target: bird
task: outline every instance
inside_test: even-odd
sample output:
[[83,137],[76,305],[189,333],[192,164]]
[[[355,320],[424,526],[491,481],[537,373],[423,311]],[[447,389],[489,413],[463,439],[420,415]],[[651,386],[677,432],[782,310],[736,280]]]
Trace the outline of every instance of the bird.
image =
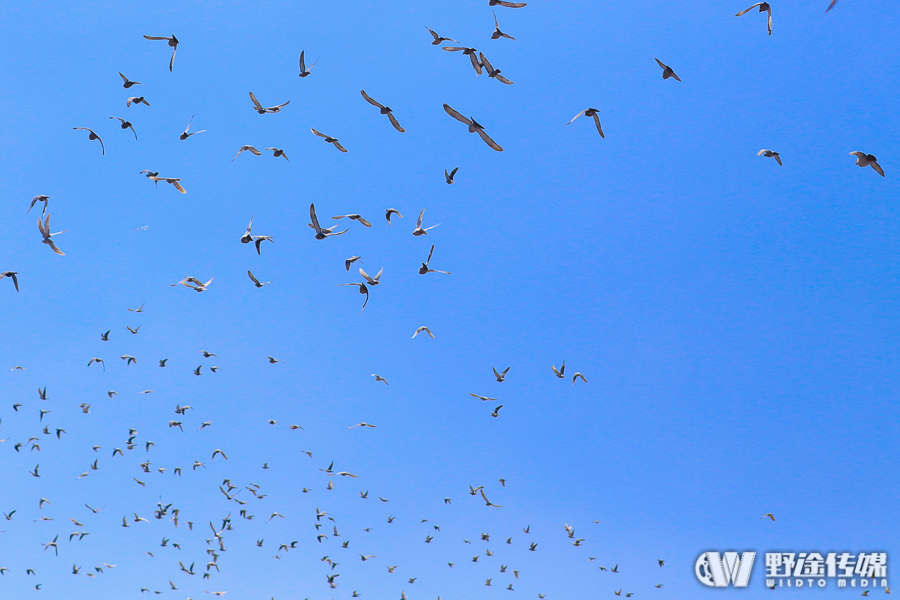
[[391,123],[396,130],[400,132],[405,132],[405,129],[401,127],[399,123],[394,116],[391,108],[383,105],[368,96],[364,90],[361,90],[362,97],[370,104],[380,109],[380,113],[388,116]]
[[258,289],[272,282],[273,280],[266,282],[262,283],[253,275],[251,271],[247,270],[248,275]]
[[132,308],[127,309],[131,312],[140,313],[144,312],[143,311],[144,304],[142,302],[142,305],[136,309],[130,309]]
[[316,215],[314,203],[311,203],[310,208],[310,217],[313,222],[308,225],[315,230],[315,238],[321,240],[331,236],[340,235],[347,232],[349,228],[339,232],[332,232],[338,226],[336,225],[328,229],[321,228]]
[[849,153],[857,157],[856,164],[857,166],[862,167],[870,166],[879,174],[883,177],[885,176],[882,167],[879,165],[875,156],[871,154],[867,154],[859,151],[854,151]]
[[299,60],[299,66],[300,70],[299,77],[304,78],[310,75],[310,71],[315,65],[318,61],[318,59],[307,69],[305,65],[305,51],[301,51],[301,54]]
[[166,363],[168,359],[162,359],[160,360],[159,361],[159,366],[163,368],[166,367]]
[[142,103],[149,107],[150,105],[143,96],[139,97],[129,97],[126,101],[126,107],[130,107],[132,103],[133,104],[138,104]]
[[445,102],[443,106],[445,110],[450,116],[467,125],[470,133],[477,133],[487,145],[496,151],[503,151],[503,148],[501,147],[484,132],[484,128],[473,119],[469,119],[463,116],[447,104]]
[[521,8],[526,6],[526,3],[518,3],[510,2],[503,0],[489,0],[489,6],[495,6],[497,5],[509,8]]
[[389,226],[391,225],[391,215],[395,213],[398,217],[403,218],[403,216],[396,209],[390,208],[386,209],[386,213],[385,215],[388,222]]
[[173,34],[171,37],[166,37],[152,36],[144,35],[143,37],[148,40],[161,41],[166,40],[169,46],[173,48],[173,52],[170,59],[169,68],[170,72],[174,71],[173,70],[173,65],[176,52],[179,41]]
[[771,150],[766,149],[762,149],[758,152],[757,156],[763,156],[773,158],[775,158],[776,162],[781,166],[783,166],[783,164],[779,153]]
[[560,369],[558,370],[554,367],[556,366],[551,365],[551,367],[556,376],[561,379],[564,378],[565,366],[565,361],[563,361],[563,362]]
[[268,150],[272,150],[273,152],[273,157],[277,158],[280,157],[284,157],[289,163],[290,161],[289,159],[282,149],[277,148],[273,147],[269,147],[265,149]]
[[496,398],[492,398],[475,394],[474,393],[470,393],[470,395],[483,401],[495,401],[498,399]]
[[362,283],[358,283],[354,282],[355,283],[338,284],[338,286],[358,286],[359,290],[359,293],[365,295],[366,298],[360,312],[360,315],[367,304],[369,297],[369,293],[368,289],[366,285]]
[[506,376],[510,368],[511,367],[507,367],[502,373],[498,373],[496,369],[492,367],[493,372],[497,381],[497,382],[501,382],[505,381]]
[[760,517],[760,519],[770,518],[772,520],[771,521],[775,522],[775,518],[774,514],[770,513],[767,513]]
[[252,102],[254,106],[254,110],[260,114],[273,113],[280,112],[282,108],[290,103],[290,100],[282,104],[271,107],[264,107],[260,104],[255,96],[252,92],[249,92],[250,97]]
[[357,221],[366,227],[371,227],[371,223],[369,222],[358,214],[349,214],[347,215],[335,216],[331,217],[336,220],[346,218]]
[[346,270],[349,271],[350,265],[351,265],[358,260],[361,262],[361,257],[359,256],[353,256],[344,260]]
[[594,121],[599,134],[601,138],[605,138],[598,115],[599,110],[594,108],[589,108],[580,112],[573,117],[566,125],[567,126],[576,120],[579,116],[584,115],[588,117],[592,117]]
[[[487,498],[483,490],[484,489],[479,490],[479,491],[482,497],[486,503],[486,506],[493,507],[502,507],[502,506],[491,503]],[[494,411],[498,411],[500,407],[498,406]]]
[[271,356],[267,356],[267,358],[270,364],[274,364],[280,362],[284,362],[279,359],[277,359]]
[[513,82],[504,77],[499,69],[495,69],[484,55],[483,53],[479,53],[481,62],[488,75],[489,78],[494,78],[503,83],[512,86]]
[[181,194],[186,194],[186,190],[184,188],[180,183],[180,178],[163,177],[153,176],[148,177],[155,182],[163,181],[172,184]]
[[580,372],[576,372],[573,376],[572,381],[572,385],[574,386],[576,379],[580,377],[586,384],[588,382]]
[[435,337],[431,332],[429,328],[425,326],[420,326],[415,332],[411,338],[415,338],[419,333],[423,331],[427,333],[431,338]]
[[137,141],[137,136],[136,132],[133,127],[132,123],[126,120],[119,117],[112,117],[112,116],[108,118],[112,120],[117,118],[121,123],[121,129],[131,129]]
[[389,385],[389,384],[386,379],[377,374],[372,374],[370,375],[376,378],[376,382],[383,382],[387,385]]
[[833,8],[837,1],[838,0],[831,0],[831,1],[825,12],[827,13],[829,11]]
[[52,239],[53,236],[58,235],[67,231],[65,230],[55,233],[50,233],[49,220],[51,215],[47,214],[42,225],[41,217],[37,219],[38,226],[43,238],[42,242],[50,246],[51,249],[56,253],[61,256],[65,255],[55,244]]
[[347,427],[351,429],[357,427],[366,427],[375,428],[378,426],[363,422],[362,422],[355,425],[349,427]]
[[11,278],[14,284],[15,288],[18,293],[19,289],[17,277],[17,272],[8,271],[0,273],[0,279],[7,277]]
[[193,114],[188,125],[185,129],[181,135],[180,133],[179,139],[183,141],[187,139],[191,136],[200,133],[204,132],[207,130],[202,130],[190,133],[189,132],[190,127],[194,116]]
[[736,14],[735,16],[741,16],[749,12],[754,8],[759,7],[758,12],[768,12],[768,33],[771,37],[772,31],[772,13],[770,5],[766,2],[759,2]]
[[260,246],[263,241],[270,241],[271,243],[275,243],[271,236],[265,236],[259,235],[261,236],[252,236],[252,240],[254,241],[257,251],[258,255],[262,255],[261,254]]
[[74,127],[73,130],[85,130],[89,131],[89,140],[97,140],[101,143],[102,155],[105,155],[105,148],[102,140],[94,131],[89,128],[83,127]]
[[311,131],[317,136],[324,138],[325,141],[332,144],[339,150],[342,152],[348,152],[339,142],[337,138],[334,138],[327,135],[323,134],[312,128],[311,127]]
[[455,52],[462,51],[464,55],[470,56],[469,57],[473,67],[476,72],[476,77],[482,73],[482,64],[480,63],[476,54],[477,50],[475,48],[467,47],[460,47],[444,46],[442,49],[449,52]]
[[657,58],[656,61],[663,70],[662,78],[665,80],[671,77],[680,82],[682,81],[674,72],[671,67],[668,66],[663,63]]
[[434,245],[432,245],[429,254],[427,261],[422,264],[418,271],[419,274],[422,275],[433,272],[448,274],[452,274],[450,272],[438,270],[430,269],[428,268],[434,249]]
[[664,560],[660,559],[658,559],[659,566],[662,567],[664,566],[665,562]]
[[499,405],[492,411],[491,416],[495,418],[499,417],[499,411],[503,406],[504,405]]
[[231,160],[234,161],[243,151],[248,151],[257,156],[261,156],[261,152],[251,145],[242,145],[235,157]]
[[100,358],[95,357],[90,359],[89,363],[87,364],[88,368],[92,364],[96,362],[102,365],[104,372],[105,370],[105,364],[104,360]]
[[495,31],[491,34],[491,39],[494,40],[501,38],[501,37],[513,40],[515,40],[515,38],[505,33],[500,30],[496,14],[492,9],[492,11],[494,17],[495,25]]
[[378,285],[380,282],[380,278],[383,273],[383,267],[374,277],[370,277],[362,268],[359,268],[359,274],[366,280],[369,285],[374,286]]
[[33,197],[28,210],[25,212],[29,212],[34,206],[38,201],[43,203],[42,217],[45,214],[48,207],[49,202],[49,196],[45,195],[40,195]]
[[422,221],[423,216],[426,209],[423,209],[420,214],[417,220],[417,224],[413,234],[415,236],[427,235],[427,231],[436,227],[440,225],[441,223],[435,225],[424,229],[421,227]]
[[140,326],[137,327],[137,329],[133,329],[128,326],[125,327],[133,334],[137,334],[140,328]]
[[125,75],[120,72],[118,73],[123,80],[123,88],[127,89],[133,86],[134,85],[142,85],[142,83],[141,82],[133,81],[129,80]]
[[432,45],[436,46],[440,45],[443,41],[449,41],[459,43],[458,41],[453,39],[439,36],[436,32],[426,27],[426,29],[430,32],[434,39],[433,40]]
[[454,183],[454,179],[455,175],[459,169],[459,167],[457,167],[448,173],[446,169],[444,171],[446,183],[449,185]]

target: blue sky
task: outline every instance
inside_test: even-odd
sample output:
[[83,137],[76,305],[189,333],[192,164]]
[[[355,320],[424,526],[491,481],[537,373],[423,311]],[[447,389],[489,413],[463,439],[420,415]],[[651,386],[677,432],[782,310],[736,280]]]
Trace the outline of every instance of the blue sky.
[[[706,550],[894,552],[898,535],[897,280],[898,12],[890,6],[842,0],[826,15],[826,1],[773,5],[774,35],[757,12],[734,18],[749,3],[531,2],[523,9],[496,8],[501,29],[518,39],[490,40],[494,20],[486,0],[424,3],[82,3],[66,6],[4,4],[3,130],[0,271],[18,271],[20,293],[0,279],[0,478],[0,510],[18,512],[0,523],[1,596],[26,599],[36,593],[70,599],[139,598],[143,587],[176,599],[229,590],[229,598],[401,598],[496,598],[512,582],[518,597],[552,599],[633,592],[635,598],[768,597],[760,561],[748,590],[709,590],[693,577],[694,560]],[[432,46],[427,27],[481,51],[514,85],[476,76],[467,57]],[[323,224],[333,215],[361,213],[374,227],[351,222],[346,235],[318,242],[307,225],[312,201]],[[202,580],[210,529],[231,512],[233,527],[209,580]],[[45,193],[61,257],[42,244],[29,199]],[[344,271],[343,260],[358,254],[367,273],[385,272],[361,315],[356,267]],[[443,111],[443,102],[476,119],[505,150],[496,153]],[[238,242],[252,214],[254,235],[273,235],[260,254]],[[854,166],[853,149],[875,154],[888,177]],[[291,161],[246,153],[231,160],[243,144],[284,149]],[[360,89],[395,111],[402,134],[360,96]],[[180,179],[188,194],[143,178],[143,168]],[[188,276],[215,280],[203,294],[170,285]],[[151,517],[159,500],[180,510],[180,525]],[[587,118],[564,124],[588,106],[598,108],[605,140]],[[168,72],[170,48],[143,35],[179,37],[174,71]],[[291,101],[279,114],[254,113],[248,92],[268,106]],[[315,509],[328,512],[328,540],[316,542]],[[226,477],[242,491],[237,505],[216,489]],[[589,383],[552,376],[563,360]],[[432,266],[453,275],[416,273],[434,243]],[[311,134],[310,127],[340,139],[344,154]],[[671,66],[683,81],[663,80],[654,57]],[[425,227],[441,223],[426,236],[410,235],[423,208]],[[783,590],[807,598],[859,592]],[[756,155],[761,147],[780,151],[784,166]],[[308,78],[297,77],[300,51],[314,67]],[[104,139],[106,154],[80,130],[90,126]],[[139,136],[121,130],[109,116],[128,118]],[[585,545],[573,548],[563,526],[572,525]],[[482,484],[495,509],[467,492]],[[497,383],[490,369],[510,366],[507,382]],[[144,95],[151,106],[124,106],[131,95]],[[35,435],[41,451],[12,447]],[[124,90],[117,71],[144,84]],[[389,206],[402,213],[389,228],[383,216]],[[177,139],[193,114],[194,137]],[[42,549],[59,534],[59,557]],[[257,290],[246,270],[273,284]],[[456,184],[446,185],[442,171],[456,167]],[[130,427],[137,430],[134,451],[125,450]],[[180,571],[178,562],[196,563],[194,577]],[[330,463],[353,478],[321,473]],[[423,324],[436,335],[410,337]],[[258,483],[262,501],[243,487]]]

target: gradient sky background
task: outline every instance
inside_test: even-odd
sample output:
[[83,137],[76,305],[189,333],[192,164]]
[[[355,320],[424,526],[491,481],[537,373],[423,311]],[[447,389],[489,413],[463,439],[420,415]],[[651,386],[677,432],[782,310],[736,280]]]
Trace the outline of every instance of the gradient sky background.
[[[861,590],[766,590],[761,555],[748,591],[706,589],[693,576],[694,560],[704,550],[896,552],[900,538],[898,388],[898,79],[898,6],[850,0],[774,4],[774,33],[766,35],[765,14],[733,15],[751,2],[532,2],[524,9],[497,8],[501,29],[518,40],[490,40],[494,20],[486,0],[397,3],[155,2],[5,3],[0,9],[3,32],[0,269],[18,271],[21,292],[0,280],[0,509],[17,514],[0,522],[0,596],[68,598],[140,598],[142,586],[179,599],[228,590],[227,598],[394,599],[504,599],[510,582],[518,598],[606,597],[620,588],[638,598],[833,597]],[[482,51],[515,85],[475,76],[467,57],[432,46],[426,26]],[[209,581],[180,572],[178,561],[204,569],[209,528],[230,513],[234,527]],[[310,201],[324,223],[332,215],[360,213],[374,224],[319,242],[307,226]],[[29,199],[46,193],[62,258],[42,245]],[[342,266],[354,254],[383,278],[361,316],[356,271]],[[441,109],[444,102],[477,119],[506,151],[494,152]],[[251,522],[216,489],[223,479],[261,485],[263,501],[241,491]],[[316,542],[315,508],[333,516],[343,536]],[[408,132],[401,134],[359,96],[360,88],[391,108]],[[261,255],[238,241],[253,214],[253,233],[273,236]],[[291,161],[245,153],[231,161],[242,144],[283,147]],[[888,177],[854,166],[853,149],[876,154]],[[188,194],[145,180],[142,168],[180,178]],[[607,138],[601,140],[589,118],[564,124],[586,107],[597,107]],[[180,509],[181,525],[151,518],[159,500]],[[141,37],[176,34],[180,42],[172,74],[167,45]],[[189,275],[214,282],[201,294],[171,284]],[[250,90],[267,106],[292,101],[279,115],[251,111]],[[557,380],[549,367],[563,362],[590,382]],[[91,127],[104,139],[107,156],[72,127]],[[309,78],[297,78],[299,51],[318,63]],[[341,139],[346,155],[309,133],[310,126]],[[336,590],[327,587],[325,554],[339,563]],[[410,236],[423,207],[426,226],[442,223],[425,237]],[[453,274],[416,274],[434,243],[432,266]],[[662,79],[655,57],[672,66],[684,83]],[[468,494],[468,485],[484,485],[495,509]],[[755,155],[761,147],[780,151],[785,166]],[[110,457],[136,428],[135,451]],[[585,545],[572,548],[563,524],[572,525]],[[382,215],[390,206],[404,214],[389,228]],[[490,369],[510,366],[508,381],[497,384]],[[118,70],[145,85],[123,90]],[[82,575],[105,562],[117,565],[92,579]],[[144,95],[152,106],[124,106],[130,95]],[[108,116],[131,119],[139,140]],[[279,544],[296,541],[298,547],[273,561]],[[41,452],[12,446],[38,436]],[[196,137],[177,139],[193,114]],[[454,186],[444,184],[443,170],[459,166]],[[359,478],[326,476],[328,463]],[[120,527],[134,512],[152,522]],[[246,270],[273,284],[256,290]],[[42,546],[59,534],[59,557]],[[409,338],[423,324],[436,336]],[[72,531],[90,531],[82,541],[67,541]],[[217,447],[230,458],[208,460]],[[347,429],[363,420],[379,427]]]

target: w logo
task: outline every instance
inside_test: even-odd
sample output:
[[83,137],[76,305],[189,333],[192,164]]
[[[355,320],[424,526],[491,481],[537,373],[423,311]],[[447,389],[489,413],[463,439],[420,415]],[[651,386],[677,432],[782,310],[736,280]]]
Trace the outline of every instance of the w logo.
[[706,552],[700,555],[695,564],[695,572],[700,582],[707,586],[714,587],[727,587],[730,583],[737,587],[747,587],[751,573],[752,567],[755,560],[756,552],[744,552],[742,556],[733,551],[726,552],[722,555],[718,552]]

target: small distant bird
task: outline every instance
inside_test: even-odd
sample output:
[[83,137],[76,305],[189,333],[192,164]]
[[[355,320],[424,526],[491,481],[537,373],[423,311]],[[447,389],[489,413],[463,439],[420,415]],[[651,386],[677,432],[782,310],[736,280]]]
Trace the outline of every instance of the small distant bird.
[[347,428],[364,427],[376,428],[378,426],[363,422],[360,423]]
[[143,37],[148,40],[163,41],[163,40],[167,41],[169,46],[173,48],[173,52],[170,59],[169,68],[170,72],[174,71],[173,70],[173,65],[176,52],[179,41],[173,34],[171,37],[164,37],[152,36],[144,35]]
[[279,359],[276,359],[271,356],[267,356],[268,360],[270,364],[274,364],[280,362],[284,362]]
[[448,173],[446,169],[444,170],[445,174],[445,179],[447,184],[453,184],[455,175],[459,169],[459,167],[455,167],[452,171]]
[[665,562],[664,560],[660,559],[658,559],[659,566],[662,567],[664,566]]
[[346,218],[357,221],[366,227],[371,227],[371,223],[369,222],[358,214],[349,214],[347,215],[335,216],[331,217],[336,220]]
[[859,151],[854,151],[849,153],[857,157],[856,165],[862,167],[871,166],[875,171],[883,177],[885,176],[882,167],[879,165],[875,156],[871,154],[867,154]]
[[504,77],[499,69],[495,69],[483,53],[479,53],[480,59],[483,66],[487,73],[489,78],[494,78],[503,83],[511,86],[514,82],[511,81]]
[[759,2],[736,14],[735,16],[741,16],[749,12],[754,8],[759,7],[758,12],[768,12],[768,33],[771,37],[772,31],[772,13],[770,5],[766,2]]
[[202,130],[190,133],[189,132],[190,127],[194,116],[193,114],[190,120],[188,125],[185,129],[183,133],[178,138],[183,141],[187,139],[191,136],[200,133],[204,132],[207,130]]
[[507,367],[502,373],[498,373],[496,369],[492,367],[493,372],[497,381],[497,382],[501,382],[505,381],[506,376],[508,372],[510,369],[510,367]]
[[776,162],[783,167],[783,164],[779,153],[771,150],[766,149],[762,149],[758,152],[757,156],[763,156],[771,158],[775,158]]
[[127,309],[131,312],[140,313],[144,312],[143,311],[144,304],[142,302],[142,305],[136,309],[130,309],[132,308]]
[[484,132],[484,128],[473,119],[469,119],[463,116],[454,109],[445,103],[443,106],[445,110],[450,116],[467,125],[470,133],[477,133],[487,145],[496,151],[503,151],[503,148],[501,147]]
[[333,232],[337,225],[327,229],[321,228],[317,218],[314,203],[311,203],[310,208],[310,217],[312,222],[308,225],[315,230],[315,238],[321,240],[331,236],[340,235],[347,232],[349,228],[341,232]]
[[282,104],[271,107],[264,107],[260,104],[255,96],[252,92],[249,92],[250,97],[252,102],[254,106],[254,110],[260,114],[273,113],[280,112],[282,108],[290,103],[290,100]]
[[102,155],[105,155],[105,148],[102,140],[94,131],[89,128],[81,127],[74,127],[73,130],[85,130],[89,131],[89,140],[97,140],[101,143]]
[[147,106],[151,106],[142,95],[141,97],[129,97],[126,102],[126,107],[130,107],[132,103],[133,104],[139,104],[141,103]]
[[417,329],[412,337],[413,338],[415,338],[419,333],[423,331],[427,333],[431,338],[435,337],[431,332],[429,328],[425,326],[422,326]]
[[491,416],[495,418],[499,417],[499,411],[503,406],[504,405],[499,405],[492,411]]
[[493,10],[492,12],[494,16],[495,26],[495,31],[491,34],[491,39],[494,40],[501,38],[501,37],[513,40],[515,40],[515,38],[505,33],[500,30],[496,14]]
[[137,334],[140,328],[140,326],[139,326],[135,329],[133,329],[128,326],[125,327],[133,334]]
[[380,109],[380,113],[388,116],[391,123],[396,130],[400,132],[405,132],[405,129],[402,128],[399,123],[393,115],[392,109],[379,103],[367,95],[365,91],[361,90],[362,97],[370,104]]
[[38,195],[33,198],[30,205],[28,210],[25,212],[29,212],[34,206],[37,202],[43,203],[42,217],[45,213],[48,207],[49,196],[45,195]]
[[345,260],[345,267],[347,271],[349,271],[350,265],[359,260],[361,263],[361,257],[359,256],[353,256]]
[[386,210],[386,219],[388,222],[390,227],[391,223],[391,215],[395,213],[398,217],[403,218],[403,216],[396,209],[390,208]]
[[269,147],[265,149],[268,150],[272,150],[273,152],[273,157],[277,158],[280,157],[284,157],[290,163],[289,159],[282,149],[280,149],[273,147]]
[[587,117],[592,117],[594,121],[599,134],[600,134],[601,138],[605,138],[598,115],[598,109],[592,108],[588,108],[578,113],[573,119],[569,121],[566,125],[567,126],[583,114]]
[[118,73],[123,80],[124,81],[123,86],[126,90],[134,85],[142,85],[142,83],[140,82],[132,81],[128,79],[125,75],[120,72]]
[[311,131],[317,136],[324,138],[325,141],[334,145],[338,149],[342,152],[347,152],[347,150],[339,143],[338,139],[319,132],[316,130],[311,128]]
[[242,145],[239,151],[236,155],[232,160],[233,162],[243,151],[248,151],[257,156],[261,156],[261,152],[251,145]]
[[305,65],[305,51],[301,51],[301,54],[299,60],[299,66],[300,70],[299,77],[304,78],[310,75],[310,71],[315,65],[318,61],[318,59],[307,69]]
[[168,361],[168,357],[167,359],[163,359],[159,360],[159,366],[162,368],[166,367],[166,362]]
[[427,231],[436,227],[442,223],[426,228],[422,229],[422,220],[424,213],[426,209],[423,209],[420,214],[418,218],[416,227],[412,234],[415,236],[427,235]]
[[448,275],[452,273],[446,271],[436,270],[428,268],[434,249],[434,245],[432,245],[429,254],[427,261],[422,264],[418,271],[419,274],[422,275],[433,272],[443,273]]
[[775,522],[775,518],[774,514],[770,513],[766,513],[759,519],[763,519],[767,517],[771,519],[771,521]]
[[482,401],[495,401],[498,399],[479,395],[470,392],[470,396],[472,396],[476,398],[478,398]]
[[9,272],[4,272],[0,273],[0,279],[7,277],[11,278],[14,284],[17,293],[19,290],[17,278],[17,272],[11,272],[7,271]]
[[52,237],[66,232],[68,230],[64,230],[56,233],[50,233],[49,222],[50,215],[48,213],[45,217],[43,225],[40,216],[38,219],[38,226],[43,238],[42,242],[50,246],[51,249],[56,253],[61,256],[65,255],[62,251],[58,249],[52,239]]
[[380,282],[380,278],[383,273],[383,267],[374,277],[370,277],[362,268],[359,268],[359,274],[366,280],[369,285],[374,286],[378,285]]
[[124,129],[131,129],[137,141],[137,136],[136,132],[133,127],[132,123],[126,120],[119,117],[112,117],[112,116],[108,118],[112,120],[117,118],[121,123],[121,127],[124,131]]
[[384,378],[379,375],[375,374],[372,374],[370,375],[376,378],[376,382],[383,382],[387,385],[389,385],[389,383]]
[[554,367],[556,366],[551,365],[551,367],[556,376],[561,379],[564,378],[565,366],[565,361],[563,361],[563,362],[560,369],[558,370]]
[[583,382],[587,383],[587,381],[584,377],[580,372],[577,372],[573,375],[572,384],[574,386],[576,379],[580,377],[581,378]]
[[274,280],[271,280],[267,282],[262,283],[253,275],[251,271],[248,270],[248,275],[258,289],[272,282]]
[[489,6],[495,6],[497,5],[509,8],[521,8],[526,6],[526,3],[516,3],[510,2],[503,0],[489,0]]
[[440,44],[445,41],[449,41],[459,43],[458,41],[453,39],[439,36],[436,32],[426,27],[426,29],[430,32],[434,39],[432,45],[436,46]]
[[105,364],[104,360],[100,358],[95,357],[90,359],[89,363],[87,364],[88,368],[92,364],[96,362],[102,365],[104,372],[105,370]]
[[671,77],[680,82],[682,81],[674,72],[671,67],[667,66],[658,59],[655,59],[656,61],[663,70],[662,78],[665,80]]

